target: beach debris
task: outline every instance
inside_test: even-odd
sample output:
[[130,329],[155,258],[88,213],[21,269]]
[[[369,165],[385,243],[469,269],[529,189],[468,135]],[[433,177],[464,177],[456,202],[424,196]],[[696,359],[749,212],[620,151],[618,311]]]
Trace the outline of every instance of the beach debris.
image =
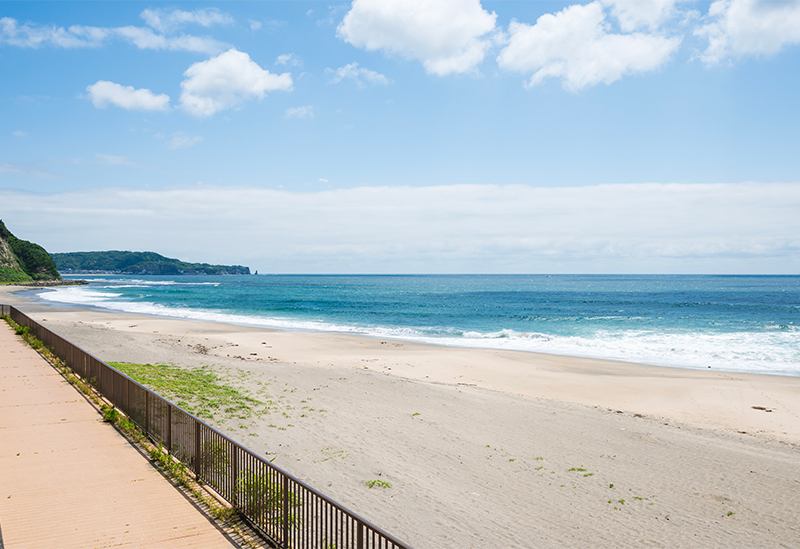
[[191,347],[196,351],[194,352],[196,352],[200,354],[207,355],[209,351],[209,348],[208,348],[202,344],[199,343]]
[[751,406],[752,409],[768,412],[772,412],[775,410],[762,406]]

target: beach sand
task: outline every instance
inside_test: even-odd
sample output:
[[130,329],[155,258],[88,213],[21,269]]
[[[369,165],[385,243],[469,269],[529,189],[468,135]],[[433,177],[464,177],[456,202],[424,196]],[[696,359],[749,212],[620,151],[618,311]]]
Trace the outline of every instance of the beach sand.
[[[14,305],[58,333],[106,361],[170,363],[183,367],[209,366],[257,398],[276,402],[264,417],[215,423],[225,433],[417,549],[481,547],[800,547],[800,378],[657,367],[613,361],[516,352],[440,347],[392,340],[319,333],[287,333],[247,327],[50,306],[27,301],[6,288],[0,290],[0,302]],[[391,483],[391,488],[365,485],[373,479]]]

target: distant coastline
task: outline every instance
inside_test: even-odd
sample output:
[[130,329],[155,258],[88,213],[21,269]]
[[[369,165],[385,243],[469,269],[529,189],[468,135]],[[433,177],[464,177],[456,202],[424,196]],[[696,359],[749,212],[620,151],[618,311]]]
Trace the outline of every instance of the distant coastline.
[[22,282],[4,283],[3,286],[37,287],[71,286],[84,285],[90,284],[87,280],[73,279],[71,280],[43,280]]
[[205,263],[189,263],[173,258],[169,258],[154,252],[113,251],[107,251],[56,253],[50,254],[58,270],[63,275],[88,274],[179,275],[196,275],[200,274],[211,275],[250,275],[249,267],[238,265],[213,265]]

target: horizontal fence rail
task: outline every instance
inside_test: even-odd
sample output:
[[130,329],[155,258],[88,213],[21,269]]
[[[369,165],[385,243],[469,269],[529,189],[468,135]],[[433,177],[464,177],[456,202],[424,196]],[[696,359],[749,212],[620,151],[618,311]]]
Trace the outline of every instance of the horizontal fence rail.
[[185,464],[197,477],[211,486],[280,549],[412,549],[407,545],[231,439],[134,380],[43,326],[12,306],[0,304],[0,314],[8,315],[17,324],[26,327],[72,370],[95,386],[101,394],[134,421],[154,442],[159,443],[172,455]]

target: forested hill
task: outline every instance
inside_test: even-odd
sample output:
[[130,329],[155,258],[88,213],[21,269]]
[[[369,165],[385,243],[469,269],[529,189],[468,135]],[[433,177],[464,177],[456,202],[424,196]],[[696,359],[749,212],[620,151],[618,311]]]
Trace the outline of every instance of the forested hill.
[[250,267],[240,266],[211,265],[203,263],[188,263],[172,258],[168,258],[154,252],[108,251],[82,252],[56,253],[51,255],[59,272],[63,274],[95,272],[138,274],[179,275],[183,274],[190,275],[202,274],[213,275],[250,274]]
[[7,229],[4,223],[0,219],[0,283],[26,283],[34,281],[57,281],[61,278],[52,259],[40,245],[17,238]]

